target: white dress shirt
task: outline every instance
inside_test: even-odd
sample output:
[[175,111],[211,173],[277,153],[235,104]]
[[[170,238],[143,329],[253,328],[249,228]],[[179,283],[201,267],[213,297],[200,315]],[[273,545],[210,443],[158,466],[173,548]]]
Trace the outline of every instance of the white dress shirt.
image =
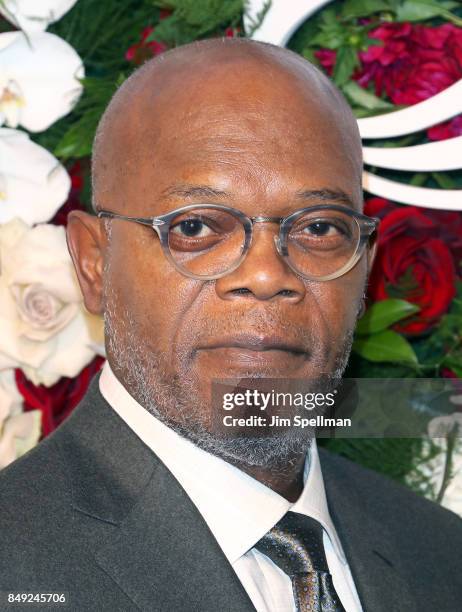
[[227,462],[199,448],[175,432],[152,415],[135,400],[116,377],[107,360],[103,367],[99,385],[102,395],[117,413],[150,449],[156,454],[177,480],[200,512],[241,582],[258,612],[295,612],[295,605],[290,578],[277,567],[270,559],[253,548],[260,538],[276,524],[289,510],[310,516],[318,520],[323,527],[323,540],[329,569],[336,590],[346,612],[357,612],[362,610],[353,580],[337,534],[329,514],[316,444],[314,440],[305,462],[303,492],[295,503],[290,502],[263,484]]

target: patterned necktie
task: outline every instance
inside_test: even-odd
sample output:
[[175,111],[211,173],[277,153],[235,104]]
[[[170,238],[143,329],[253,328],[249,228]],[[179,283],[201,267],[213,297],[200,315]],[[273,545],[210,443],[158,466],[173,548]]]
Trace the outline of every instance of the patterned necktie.
[[323,544],[322,526],[319,522],[310,517],[292,512],[288,512],[275,526],[256,543],[255,548],[267,556],[285,573],[291,578],[297,612],[345,612],[343,607],[333,586],[332,577],[329,572]]

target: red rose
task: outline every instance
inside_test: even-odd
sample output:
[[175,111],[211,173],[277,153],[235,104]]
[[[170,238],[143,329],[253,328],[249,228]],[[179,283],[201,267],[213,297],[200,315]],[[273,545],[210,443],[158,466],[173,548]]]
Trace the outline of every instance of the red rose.
[[167,46],[163,43],[153,40],[146,42],[146,40],[154,30],[153,26],[148,26],[142,30],[141,36],[141,40],[137,43],[129,47],[129,48],[126,52],[125,57],[127,60],[139,65],[145,61],[155,56],[160,54],[166,50]]
[[81,372],[76,378],[63,377],[56,383],[49,388],[42,385],[35,385],[27,379],[22,371],[18,369],[15,372],[17,387],[24,399],[24,411],[39,409],[42,414],[42,438],[50,433],[68,416],[83,397],[93,377],[101,368],[105,360],[97,355]]
[[449,248],[441,238],[439,225],[420,208],[409,206],[390,209],[386,200],[378,203],[379,198],[374,198],[371,206],[366,205],[366,213],[376,212],[380,205],[384,215],[379,230],[377,255],[370,278],[369,295],[374,302],[392,297],[400,297],[416,304],[420,307],[420,311],[404,323],[394,325],[397,331],[412,335],[419,334],[431,328],[447,310],[455,295],[455,271],[452,254]]
[[[462,215],[458,212],[445,211],[426,208],[418,208],[421,214],[430,219],[433,224],[431,232],[432,237],[438,238],[446,244],[450,251],[453,258],[454,265],[457,273],[462,277]],[[402,205],[397,205],[386,199],[379,197],[373,197],[365,201],[365,210],[368,215],[383,219],[392,211],[404,209]],[[418,207],[405,207],[415,209]]]
[[436,227],[435,236],[444,242],[449,248],[452,254],[457,273],[462,277],[462,214],[459,212],[444,211],[429,209],[424,209],[424,214],[434,222]]
[[397,208],[397,206],[390,201],[384,198],[378,197],[372,197],[365,201],[365,214],[375,217],[384,218],[387,213]]
[[411,105],[426,99],[440,92],[462,78],[462,29],[452,24],[446,24],[435,27],[405,23],[386,23],[371,31],[369,37],[384,41],[382,46],[371,46],[365,51],[360,53],[361,67],[354,76],[360,85],[367,86],[370,82],[374,83],[376,94],[380,96],[384,92],[393,103],[403,105]]

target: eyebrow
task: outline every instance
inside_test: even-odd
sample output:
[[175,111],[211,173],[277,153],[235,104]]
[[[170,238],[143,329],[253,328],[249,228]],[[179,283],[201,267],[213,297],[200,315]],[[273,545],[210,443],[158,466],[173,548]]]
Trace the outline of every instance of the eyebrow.
[[178,184],[168,188],[162,192],[162,196],[168,197],[175,196],[185,198],[197,197],[216,198],[227,198],[231,196],[228,192],[213,188],[213,187],[206,185]]
[[[162,192],[162,196],[169,197],[174,196],[184,198],[217,198],[224,199],[231,198],[232,194],[228,192],[214,188],[208,185],[179,184],[170,187]],[[345,204],[350,207],[354,208],[354,204],[351,198],[341,189],[330,189],[324,188],[315,190],[309,189],[304,189],[300,190],[295,193],[295,199],[307,202],[324,202]]]
[[315,190],[306,189],[295,192],[295,198],[304,201],[318,201],[343,204],[354,208],[354,203],[350,197],[341,189],[325,189]]

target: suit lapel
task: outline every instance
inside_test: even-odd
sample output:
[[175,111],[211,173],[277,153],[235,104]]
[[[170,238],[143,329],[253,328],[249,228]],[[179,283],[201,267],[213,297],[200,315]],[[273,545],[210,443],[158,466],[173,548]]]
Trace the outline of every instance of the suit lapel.
[[364,511],[365,504],[360,502],[364,499],[353,478],[343,479],[335,464],[336,460],[320,448],[320,458],[330,513],[342,543],[363,608],[364,612],[390,612],[396,610],[417,611],[416,603],[406,582],[398,554],[400,544],[396,540],[396,533],[392,533]]
[[93,380],[85,398],[71,416],[62,426],[59,441],[72,483],[72,503],[91,537],[95,561],[140,610],[199,610],[206,612],[221,610],[241,612],[255,611],[251,601],[202,517],[174,477],[105,401],[99,391],[97,375]]
[[255,610],[230,564],[226,559],[207,526],[185,493],[163,465],[158,465],[151,481],[127,519],[121,524],[117,533],[103,544],[96,553],[97,562],[121,587],[131,598],[141,610],[152,611],[156,604],[163,610],[200,610],[204,612],[220,610],[242,612]]

